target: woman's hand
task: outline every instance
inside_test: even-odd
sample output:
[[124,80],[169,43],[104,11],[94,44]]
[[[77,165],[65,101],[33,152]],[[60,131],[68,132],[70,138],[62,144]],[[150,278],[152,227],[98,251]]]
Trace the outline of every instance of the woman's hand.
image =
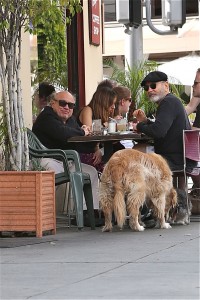
[[96,165],[100,163],[101,163],[102,159],[102,154],[99,148],[95,153],[94,152],[93,159],[94,159],[93,164]]
[[85,132],[85,136],[89,135],[91,132],[91,127],[86,125],[82,125],[82,127],[81,127],[84,131]]
[[106,128],[108,128],[108,122],[104,122],[106,123],[103,123],[103,126]]
[[120,115],[118,115],[114,117],[115,120],[119,120],[124,118]]

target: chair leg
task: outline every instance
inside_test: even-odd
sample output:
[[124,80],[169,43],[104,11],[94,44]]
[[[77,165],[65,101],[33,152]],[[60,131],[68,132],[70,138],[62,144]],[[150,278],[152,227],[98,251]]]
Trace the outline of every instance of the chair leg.
[[78,229],[82,229],[84,225],[83,224],[83,184],[81,176],[82,175],[75,172],[73,172],[70,174],[71,180],[71,184],[72,192],[75,204],[76,211],[76,215],[77,225]]
[[[70,184],[69,182],[67,183],[63,183],[62,185],[56,186],[56,192],[59,188],[63,189],[60,191],[64,192],[63,194],[62,192],[62,196],[64,194],[62,208],[62,213],[67,216],[68,222],[68,226],[71,227],[71,209],[70,211],[71,205],[70,207],[71,203],[71,191]],[[60,194],[61,196],[61,192]]]
[[71,178],[71,183],[74,200],[75,200],[76,207],[77,225],[80,230],[83,226],[83,193],[84,193],[87,209],[90,221],[91,227],[91,229],[95,230],[95,221],[93,204],[93,200],[91,184],[90,182],[84,184],[82,176],[82,174],[77,172],[73,172],[70,174]]
[[174,176],[173,177],[173,186],[174,188],[178,188],[178,177]]
[[69,184],[70,188],[69,189],[69,193],[68,198],[69,196],[68,205],[68,212],[69,224],[71,224],[71,216],[75,214],[76,213],[75,208],[74,201],[73,197],[72,192],[71,184]]
[[187,202],[187,207],[188,221],[188,225],[190,222],[190,213],[191,215],[190,208],[190,200],[188,194],[188,178],[186,174],[185,175],[184,177],[185,181],[185,191],[187,199],[186,198]]
[[69,206],[70,188],[70,184],[69,182],[65,184],[65,191],[64,196],[63,209],[63,213],[68,213]]
[[86,203],[88,213],[90,221],[91,229],[94,230],[95,230],[95,219],[94,215],[93,198],[91,186],[91,183],[85,183],[83,188],[84,190],[85,201]]
[[188,179],[185,173],[183,174],[185,175],[179,176],[174,175],[173,178],[173,184],[174,188],[178,188],[185,191],[186,199],[186,206],[188,218],[188,225],[190,222],[190,213],[191,215],[190,208],[190,201],[188,195]]

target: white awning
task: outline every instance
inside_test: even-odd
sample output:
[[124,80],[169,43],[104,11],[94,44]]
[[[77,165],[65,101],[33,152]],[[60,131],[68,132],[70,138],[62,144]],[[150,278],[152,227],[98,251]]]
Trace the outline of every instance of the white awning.
[[167,74],[168,76],[168,80],[170,83],[186,85],[192,86],[195,78],[197,69],[200,68],[200,56],[196,55],[197,54],[193,54],[168,62],[163,64],[158,67],[158,70],[163,72]]

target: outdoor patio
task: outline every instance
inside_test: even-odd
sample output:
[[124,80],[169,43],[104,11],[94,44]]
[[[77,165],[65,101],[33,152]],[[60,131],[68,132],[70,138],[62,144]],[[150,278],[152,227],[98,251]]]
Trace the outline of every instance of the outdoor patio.
[[1,238],[1,299],[130,299],[199,299],[199,240],[200,234],[199,222],[192,222],[188,225],[183,226],[177,225],[170,230],[152,229],[147,229],[143,232],[133,232],[126,227],[122,232],[115,227],[112,233],[102,233],[100,227],[94,231],[89,228],[79,231],[75,228],[67,228],[64,221],[61,217],[57,225],[57,233],[53,236],[48,235],[41,238],[30,237],[10,238]]

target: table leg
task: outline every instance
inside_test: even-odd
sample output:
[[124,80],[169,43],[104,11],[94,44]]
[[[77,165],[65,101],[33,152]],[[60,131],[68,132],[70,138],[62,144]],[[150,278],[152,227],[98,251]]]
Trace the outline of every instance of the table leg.
[[104,141],[104,154],[103,159],[106,164],[108,160],[109,160],[113,153],[113,142],[111,141]]

